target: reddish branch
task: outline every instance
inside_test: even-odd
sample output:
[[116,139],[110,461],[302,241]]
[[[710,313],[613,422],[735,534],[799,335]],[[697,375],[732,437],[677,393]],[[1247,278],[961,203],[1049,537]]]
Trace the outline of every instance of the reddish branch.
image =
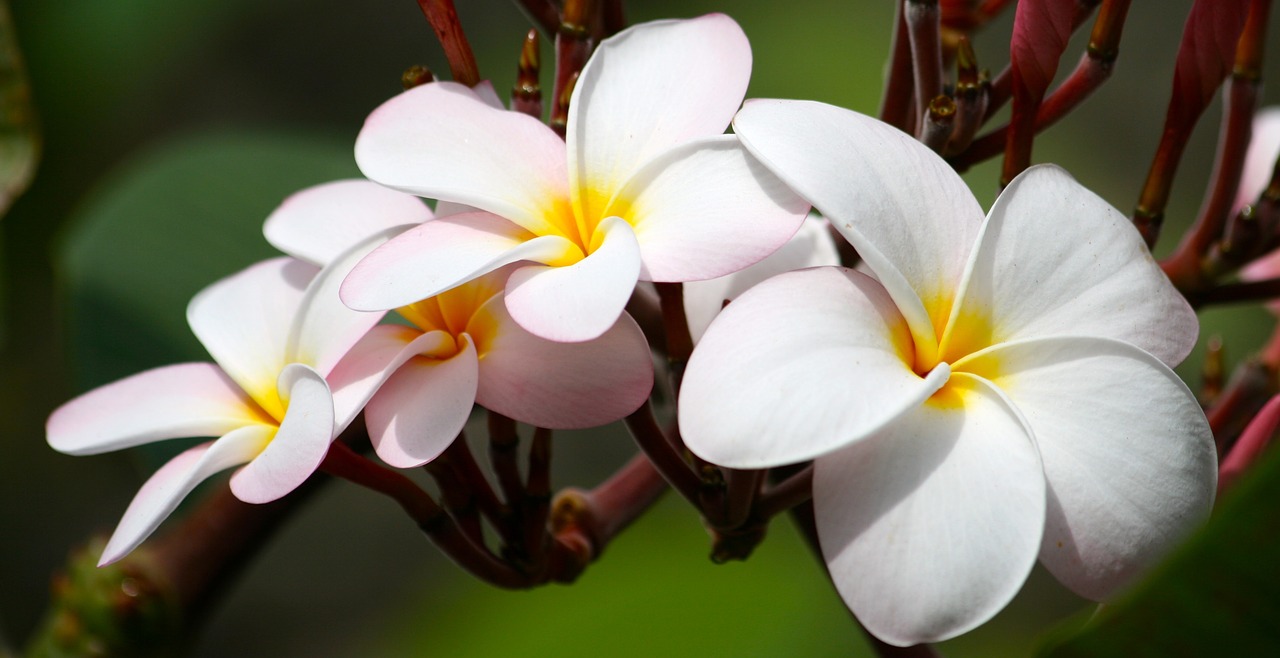
[[418,5],[435,32],[448,60],[454,80],[468,86],[479,84],[480,78],[474,55],[461,26],[452,0],[418,0]]

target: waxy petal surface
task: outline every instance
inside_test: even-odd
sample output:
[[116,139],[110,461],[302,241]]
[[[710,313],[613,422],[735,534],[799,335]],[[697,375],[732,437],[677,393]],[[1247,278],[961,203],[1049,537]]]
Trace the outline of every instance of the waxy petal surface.
[[745,35],[735,22],[723,14],[710,14],[696,19],[659,21],[633,26],[602,42],[583,69],[571,98],[566,135],[569,174],[578,215],[600,217],[606,204],[636,169],[650,159],[687,140],[722,134],[744,98],[751,70],[751,50]]
[[1266,188],[1280,155],[1280,107],[1271,107],[1259,111],[1254,117],[1251,137],[1241,175],[1240,187],[1232,211],[1233,215],[1239,212],[1244,206],[1256,203],[1260,195]]
[[1210,513],[1216,487],[1217,461],[1213,438],[1198,402],[1178,376],[1153,356],[1121,341],[1086,337],[1065,337],[1003,344],[956,367],[990,376],[1024,415],[1036,436],[1049,486],[1047,522],[1040,557],[1045,566],[1068,587],[1084,597],[1101,600],[1151,566]]
[[1079,335],[1115,338],[1149,351],[1167,364],[1177,365],[1194,346],[1199,324],[1193,310],[1158,267],[1130,220],[1054,165],[1041,165],[1029,169],[1012,181],[993,206],[973,257],[954,321],[961,330],[944,359],[959,358],[970,348],[1023,339],[1059,335]]
[[287,362],[285,357],[290,329],[308,283],[318,271],[314,266],[286,257],[264,261],[210,285],[195,296],[187,307],[188,323],[196,336],[221,368],[247,393],[269,413],[278,418],[283,412],[276,391],[277,376]]
[[309,283],[293,320],[285,352],[285,362],[306,364],[326,376],[355,343],[382,319],[386,312],[381,311],[367,312],[354,310],[342,303],[339,292],[344,280],[355,265],[371,251],[402,231],[404,227],[393,227],[363,238],[335,256]]
[[690,142],[663,153],[635,175],[619,195],[620,204],[611,205],[607,213],[626,217],[633,227],[641,249],[643,280],[671,282],[709,279],[738,271],[767,257],[794,235],[810,207],[748,153],[735,136],[727,135]]
[[608,217],[595,230],[604,236],[600,247],[585,258],[571,265],[559,267],[529,266],[515,271],[508,281],[505,291],[507,308],[513,318],[529,332],[546,339],[562,342],[579,342],[594,339],[612,327],[623,310],[635,287],[641,268],[640,250],[634,232],[626,222],[616,217]]
[[455,344],[452,338],[441,331],[423,333],[415,329],[401,325],[390,324],[375,326],[350,350],[327,377],[334,399],[336,426],[335,433],[339,433],[351,423],[378,389],[401,365],[416,355],[437,353]]
[[810,202],[850,241],[889,292],[915,334],[918,349],[930,350],[944,326],[984,213],[956,172],[932,151],[901,131],[867,116],[829,105],[809,101],[751,100],[734,119],[735,132],[754,155],[801,196]]
[[230,482],[231,490],[240,500],[250,503],[265,503],[278,499],[300,486],[320,465],[334,436],[334,407],[329,388],[323,377],[309,366],[290,363],[279,375],[280,395],[287,405],[287,411],[277,433],[257,457],[234,475]]
[[389,465],[401,468],[413,468],[433,460],[447,448],[463,429],[476,399],[479,363],[474,344],[470,341],[462,341],[461,350],[447,359],[411,358],[398,368],[372,398],[366,408],[366,421],[375,450],[380,458]]
[[211,363],[187,363],[162,367],[140,373],[93,390],[62,405],[49,418],[46,425],[48,442],[55,450],[72,455],[97,454],[166,439],[185,437],[218,436],[250,424],[272,423],[224,372]]
[[507,313],[501,297],[494,297],[476,315],[493,324],[492,337],[481,344],[484,350],[476,401],[485,407],[521,422],[552,429],[575,429],[599,426],[626,416],[639,407],[648,397],[653,384],[652,361],[644,335],[631,317],[624,313],[598,338],[582,343],[564,343],[545,340],[523,330]]
[[465,204],[493,213],[536,233],[549,234],[557,232],[547,213],[568,208],[569,198],[564,143],[550,128],[531,116],[492,107],[467,87],[453,82],[436,82],[413,88],[386,102],[370,115],[358,137],[355,149],[357,163],[368,178],[393,188],[421,196]]
[[843,599],[864,626],[882,640],[900,646],[950,639],[990,619],[1014,597],[1035,562],[1045,518],[1045,483],[1036,449],[1016,410],[990,384],[958,372],[940,395],[946,401],[922,405],[873,436],[815,461],[814,506],[819,539],[831,575]]
[[948,379],[946,363],[922,379],[911,370],[911,340],[904,321],[883,288],[864,274],[837,268],[818,268],[779,275],[749,290],[731,304],[713,322],[690,359],[679,398],[680,431],[690,451],[711,462],[734,468],[763,468],[804,461],[865,438],[923,402]]
[[511,263],[520,261],[551,262],[573,255],[581,256],[581,250],[569,240],[556,236],[536,237],[518,226],[488,213],[477,212],[452,215],[427,222],[399,235],[372,252],[356,265],[341,287],[341,298],[350,307],[361,310],[386,310],[403,306],[428,298]]
[[198,484],[217,472],[249,461],[255,457],[277,429],[271,425],[251,425],[233,431],[214,441],[191,448],[172,459],[149,478],[132,500],[104,550],[98,566],[110,564],[122,558],[143,542]]
[[733,300],[750,288],[773,276],[789,271],[818,266],[836,266],[840,264],[839,256],[827,222],[815,216],[809,216],[797,232],[787,243],[763,260],[741,271],[711,280],[683,283],[684,307],[691,335],[695,342],[699,340],[712,320],[718,315],[726,301]]
[[288,197],[265,221],[263,229],[267,241],[278,249],[294,257],[322,267],[356,244],[375,234],[393,227],[418,224],[431,218],[432,212],[419,198],[364,180],[353,179],[336,181],[305,189]]

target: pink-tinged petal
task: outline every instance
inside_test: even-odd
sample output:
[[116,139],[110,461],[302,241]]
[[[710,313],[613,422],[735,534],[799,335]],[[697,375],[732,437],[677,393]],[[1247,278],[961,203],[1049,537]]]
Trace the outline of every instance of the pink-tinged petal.
[[307,285],[318,271],[314,266],[285,257],[261,262],[208,286],[194,297],[187,308],[187,320],[195,335],[218,364],[238,385],[269,413],[278,418],[283,412],[276,390],[276,379],[284,365],[290,329]]
[[434,219],[401,234],[369,254],[354,268],[341,287],[341,299],[352,308],[362,310],[385,310],[400,307],[428,298],[511,263],[525,260],[552,263],[581,257],[581,250],[567,239],[557,236],[536,237],[518,226],[488,213],[473,212]]
[[372,251],[403,231],[405,227],[392,227],[363,238],[335,256],[309,283],[294,319],[286,347],[285,362],[309,365],[322,375],[327,375],[354,344],[383,318],[385,311],[366,312],[354,310],[342,303],[338,291],[353,267]]
[[1106,336],[1132,343],[1172,365],[1181,361],[1195,344],[1199,325],[1193,310],[1163,274],[1129,219],[1054,165],[1033,166],[1011,182],[993,206],[975,251],[958,306],[943,358],[951,362],[971,350],[1006,341],[1060,335]]
[[344,357],[327,377],[334,398],[336,434],[344,430],[365,406],[369,399],[402,364],[418,354],[444,354],[457,347],[454,339],[443,331],[422,332],[416,329],[401,325],[380,325],[370,330]]
[[690,358],[679,399],[679,427],[689,449],[710,462],[734,468],[761,468],[805,461],[869,436],[924,401],[947,381],[949,371],[945,362],[923,379],[912,371],[911,339],[906,325],[883,287],[862,274],[837,268],[819,268],[781,274],[749,290],[727,307],[708,329]]
[[571,265],[559,267],[543,266],[529,266],[516,270],[509,279],[505,291],[507,308],[513,318],[528,331],[543,338],[560,342],[579,342],[595,339],[612,327],[622,312],[637,282],[641,266],[641,257],[635,234],[626,222],[616,217],[608,217],[595,228],[597,236],[603,235],[601,246],[587,257]]
[[387,464],[401,468],[413,468],[433,460],[451,444],[465,425],[476,399],[479,364],[474,343],[463,339],[457,353],[447,358],[414,357],[402,364],[367,404],[365,419],[376,453]]
[[291,364],[284,368],[279,377],[280,395],[288,407],[278,431],[257,457],[233,475],[230,484],[233,494],[242,501],[257,504],[271,502],[296,489],[320,466],[334,437],[334,406],[328,385],[320,374],[305,365]]
[[1016,96],[1024,96],[1038,103],[1052,82],[1071,33],[1072,19],[1078,8],[1076,0],[1024,0],[1017,4],[1011,40],[1010,65]]
[[271,422],[229,377],[216,366],[208,363],[189,363],[162,367],[140,373],[90,391],[62,405],[49,418],[46,426],[48,443],[57,451],[74,455],[95,454],[171,438],[210,436],[218,436],[246,425]]
[[263,229],[267,241],[278,249],[294,257],[322,267],[352,246],[375,234],[394,227],[418,224],[431,218],[432,212],[419,198],[390,189],[366,180],[342,180],[307,188],[288,197],[266,220]]
[[491,81],[487,80],[482,80],[470,89],[476,94],[476,96],[481,100],[491,107],[501,110],[505,110],[506,106],[497,93]]
[[840,259],[826,221],[816,216],[809,216],[797,232],[786,244],[760,262],[736,273],[710,280],[683,283],[684,307],[691,335],[695,342],[699,340],[714,317],[718,315],[725,303],[736,298],[750,288],[773,276],[789,271],[811,267],[840,265]]
[[550,128],[531,116],[492,107],[468,87],[450,82],[438,82],[415,87],[384,103],[370,115],[356,141],[355,156],[363,174],[381,184],[420,196],[461,203],[492,212],[538,234],[557,233],[548,213],[568,211],[568,193],[564,143]]
[[923,362],[928,362],[951,309],[954,296],[984,213],[963,181],[945,161],[911,137],[880,121],[842,108],[808,101],[752,100],[734,117],[734,130],[752,154],[816,208],[850,241],[890,294],[911,328]]
[[214,441],[191,448],[169,461],[147,480],[131,502],[104,550],[98,566],[103,566],[118,561],[142,543],[198,484],[217,472],[249,461],[257,455],[276,430],[275,426],[251,425],[233,431]]
[[1045,519],[1045,484],[1036,448],[1017,411],[988,382],[957,372],[939,397],[900,418],[877,435],[816,460],[813,498],[820,545],[832,578],[846,604],[869,631],[890,644],[903,646],[943,640],[964,633],[991,618],[1015,596],[1035,562]]
[[1252,133],[1242,172],[1240,185],[1237,197],[1233,207],[1232,214],[1238,213],[1243,207],[1256,203],[1268,184],[1280,155],[1280,107],[1271,107],[1260,111],[1255,115],[1252,127]]
[[654,281],[680,281],[701,280],[729,274],[757,262],[781,247],[796,231],[810,207],[748,153],[735,136],[726,135],[689,142],[669,150],[647,164],[624,187],[605,214],[624,217],[633,225],[643,261],[642,278]]
[[751,50],[745,35],[732,19],[719,13],[694,19],[657,21],[634,26],[602,42],[588,62],[572,93],[567,128],[568,164],[574,204],[579,216],[601,217],[606,203],[632,173],[649,160],[688,140],[723,134],[744,96],[751,70]]
[[1219,494],[1229,489],[1241,475],[1255,463],[1273,441],[1278,427],[1280,427],[1280,394],[1271,398],[1248,424],[1221,463],[1218,472],[1217,490]]
[[632,318],[624,312],[609,329],[596,339],[578,343],[553,342],[534,336],[523,329],[508,315],[501,296],[495,296],[474,315],[468,329],[481,353],[479,386],[475,401],[485,407],[521,422],[553,429],[572,429],[596,427],[629,415],[648,398],[653,384],[653,366],[646,339]]
[[1168,367],[1148,353],[1120,341],[1087,337],[1065,337],[1004,344],[954,367],[986,376],[1005,392],[1030,424],[1040,451],[1049,488],[1046,528],[1039,559],[1060,581],[1080,595],[1099,601],[1151,566],[1208,515],[1214,498],[1217,466],[1215,446],[1208,424],[1193,394]]

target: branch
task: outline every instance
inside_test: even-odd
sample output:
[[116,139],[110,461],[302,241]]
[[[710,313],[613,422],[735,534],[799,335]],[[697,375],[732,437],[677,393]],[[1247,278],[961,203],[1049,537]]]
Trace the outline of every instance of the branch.
[[480,78],[473,53],[458,19],[455,7],[452,0],[418,0],[418,5],[435,32],[449,62],[452,75],[455,81],[472,87],[479,83]]

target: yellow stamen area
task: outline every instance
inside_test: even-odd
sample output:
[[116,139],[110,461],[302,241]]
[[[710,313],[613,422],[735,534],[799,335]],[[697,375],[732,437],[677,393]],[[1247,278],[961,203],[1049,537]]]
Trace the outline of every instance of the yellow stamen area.
[[[960,309],[958,314],[951,319],[941,337],[936,359],[931,362],[912,364],[916,373],[923,378],[941,363],[947,363],[951,368],[953,374],[960,373],[972,374],[991,380],[998,374],[998,359],[987,355],[973,360],[968,357],[992,345],[995,341],[995,331],[990,315],[981,309]],[[972,383],[954,376],[925,403],[929,406],[940,409],[963,410],[966,397],[974,394]]]
[[478,356],[482,359],[492,345],[498,331],[498,324],[492,310],[484,305],[502,291],[502,279],[497,276],[485,276],[454,288],[438,295],[398,309],[398,313],[414,325],[423,333],[441,331],[452,337],[453,343],[424,356],[441,360],[450,358],[463,350],[468,341],[475,345]]
[[569,252],[554,262],[545,263],[552,266],[564,266],[574,264],[599,249],[603,242],[603,235],[597,231],[599,223],[606,217],[617,216],[631,223],[632,205],[629,200],[615,196],[613,190],[590,188],[581,191],[575,204],[566,199],[555,199],[544,213],[544,220],[554,234],[569,240],[580,249],[581,253]]

